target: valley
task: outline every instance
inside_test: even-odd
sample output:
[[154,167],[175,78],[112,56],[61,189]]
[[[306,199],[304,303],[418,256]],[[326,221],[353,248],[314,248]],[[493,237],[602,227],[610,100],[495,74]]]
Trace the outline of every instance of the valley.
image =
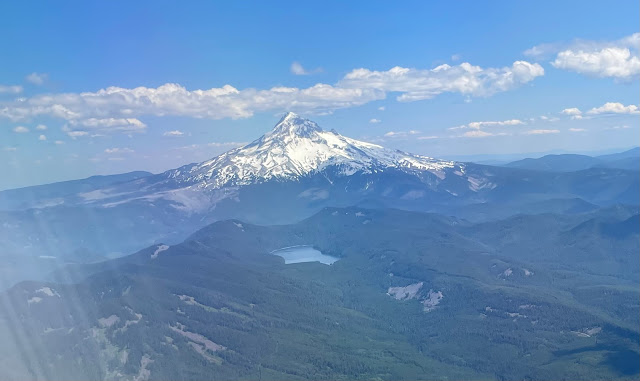
[[[601,211],[579,216],[520,216],[501,221],[473,224],[452,217],[395,210],[343,209],[328,208],[294,225],[260,226],[236,220],[217,222],[156,254],[161,247],[156,245],[124,258],[62,271],[67,282],[22,283],[1,296],[9,314],[2,314],[2,329],[14,332],[12,342],[3,344],[3,359],[21,364],[25,372],[15,377],[92,379],[132,377],[140,372],[150,372],[149,379],[190,378],[214,374],[224,379],[368,378],[415,379],[465,378],[552,379],[632,378],[637,375],[638,331],[638,233],[631,227],[627,236],[610,236],[605,228],[579,245],[566,234],[598,220],[609,224],[639,218],[635,210]],[[339,259],[330,266],[317,262],[289,264],[271,253],[281,247],[309,245]],[[514,242],[537,242],[527,250],[512,246]],[[615,257],[599,254],[616,247]],[[40,349],[37,363],[28,353]],[[7,354],[7,348],[21,348],[21,353]]]

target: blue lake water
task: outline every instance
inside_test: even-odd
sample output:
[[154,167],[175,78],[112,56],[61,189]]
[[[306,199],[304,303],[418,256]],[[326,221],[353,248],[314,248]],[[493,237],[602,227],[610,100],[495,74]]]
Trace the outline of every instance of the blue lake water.
[[285,260],[285,264],[301,263],[308,262],[319,262],[325,264],[330,265],[337,261],[339,258],[327,255],[326,255],[310,246],[295,246],[291,247],[288,247],[276,250],[269,254],[280,256]]

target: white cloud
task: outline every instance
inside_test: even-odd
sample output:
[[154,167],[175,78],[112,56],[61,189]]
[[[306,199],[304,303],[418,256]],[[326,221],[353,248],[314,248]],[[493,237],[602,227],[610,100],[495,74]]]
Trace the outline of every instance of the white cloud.
[[398,92],[402,93],[396,100],[405,102],[429,99],[446,92],[457,92],[465,95],[482,96],[488,96],[496,93],[513,89],[538,77],[544,75],[544,70],[540,65],[522,61],[516,61],[509,67],[486,69],[466,63],[455,66],[445,64],[432,69],[424,70],[395,67],[387,71],[372,71],[364,68],[351,71],[337,84],[341,87],[365,89],[373,89],[385,92]]
[[460,54],[453,54],[451,57],[451,61],[455,62],[460,60],[462,57],[462,55]]
[[525,55],[542,58],[555,53],[555,59],[550,63],[557,68],[572,71],[592,77],[609,77],[621,80],[627,80],[637,77],[640,73],[640,59],[638,55],[638,48],[640,44],[640,33],[636,33],[618,40],[601,42],[584,40],[577,40],[570,43],[561,43],[541,44],[525,51]]
[[317,68],[312,70],[308,70],[303,67],[299,62],[295,61],[291,64],[290,69],[291,73],[295,75],[308,75],[321,72],[322,70],[321,68]]
[[25,77],[26,81],[35,85],[41,85],[47,80],[48,76],[48,74],[44,73],[39,73],[34,72]]
[[595,51],[578,51],[568,50],[560,52],[552,63],[555,68],[568,70],[595,77],[612,77],[620,79],[629,79],[640,74],[640,59],[635,52],[633,55],[629,48],[622,48],[610,47]]
[[61,145],[66,143],[65,142],[60,140],[56,140],[54,143],[57,145]]
[[385,111],[385,106],[381,106],[377,108],[379,109],[377,110],[381,111]]
[[563,109],[562,112],[563,114],[573,116],[582,114],[582,111],[577,108],[565,108],[567,109]]
[[302,110],[319,112],[361,105],[374,100],[383,99],[386,94],[374,89],[340,88],[324,84],[318,84],[305,89],[276,87],[266,90],[247,89],[240,91],[228,85],[221,88],[190,91],[177,84],[166,84],[156,88],[141,87],[132,89],[112,87],[94,92],[40,95],[20,101],[0,102],[0,116],[15,120],[24,120],[40,116],[50,116],[64,119],[70,122],[91,119],[110,119],[123,120],[142,115],[165,116],[182,116],[214,119],[251,117],[256,111],[291,110]]
[[184,132],[183,132],[179,130],[175,130],[171,131],[168,131],[163,133],[163,136],[172,137],[179,137],[184,136]]
[[468,128],[475,129],[480,129],[481,127],[492,126],[507,126],[520,125],[524,124],[524,122],[520,120],[516,119],[511,119],[513,120],[497,121],[488,121],[472,122],[467,125]]
[[76,138],[89,135],[89,133],[85,131],[80,130],[80,131],[69,130],[69,128],[67,127],[63,127],[63,131],[67,133],[68,136],[74,139],[76,139]]
[[39,134],[38,140],[41,141],[46,141],[47,139],[45,135],[41,134],[40,136]]
[[440,138],[437,136],[421,136],[416,139],[420,140],[430,140]]
[[554,54],[568,46],[568,44],[558,43],[544,43],[535,46],[531,48],[524,51],[524,55],[536,59],[548,58],[549,55]]
[[147,126],[139,120],[134,118],[105,118],[103,119],[93,118],[81,120],[73,120],[69,122],[74,125],[85,127],[92,129],[121,129],[127,131],[138,131],[146,129]]
[[380,123],[381,121],[381,120],[374,118],[373,118],[369,120],[369,123],[376,124],[376,123]]
[[0,94],[4,93],[15,94],[21,93],[23,90],[22,86],[16,85],[0,85]]
[[560,131],[556,129],[533,129],[535,130],[531,130],[523,132],[523,134],[528,135],[536,135],[551,134],[555,134],[560,133]]
[[608,130],[615,130],[628,129],[631,127],[627,125],[620,125],[618,126],[614,126],[606,128]]
[[208,147],[223,148],[231,148],[240,147],[249,143],[245,142],[211,142],[204,144],[193,144],[185,146],[178,147],[172,148],[173,150],[186,151],[194,151],[201,150]]
[[70,120],[68,124],[63,127],[63,129],[69,136],[73,137],[88,136],[90,131],[92,136],[103,136],[106,134],[115,132],[128,133],[135,133],[144,132],[147,128],[146,124],[135,118],[90,118],[86,119]]
[[115,132],[129,133],[142,131],[147,127],[136,118],[143,116],[179,116],[214,119],[250,117],[256,112],[288,110],[319,114],[362,105],[373,101],[385,99],[388,93],[398,93],[398,101],[414,101],[431,98],[443,93],[458,93],[468,96],[488,96],[497,92],[510,90],[527,83],[544,74],[542,66],[518,60],[511,66],[500,68],[483,68],[466,63],[455,66],[444,65],[425,70],[396,67],[386,71],[374,71],[366,69],[355,69],[334,85],[320,83],[307,88],[277,87],[263,90],[250,88],[239,90],[229,85],[205,90],[188,90],[179,84],[166,84],[156,88],[140,87],[130,88],[111,87],[94,92],[45,94],[17,100],[0,102],[0,116],[17,122],[44,116],[67,120],[70,131],[85,131],[100,127],[102,133]]
[[406,137],[406,136],[419,134],[420,132],[416,130],[411,130],[409,131],[390,131],[384,134],[385,137]]
[[29,129],[27,127],[23,126],[17,126],[12,130],[16,133],[28,133],[29,131]]
[[640,114],[640,111],[636,105],[631,105],[625,106],[621,103],[615,102],[606,102],[602,107],[593,108],[586,113],[591,114]]
[[[541,120],[547,122],[554,122],[559,120],[559,118],[557,117],[551,117],[544,115],[542,115],[538,118]],[[535,120],[535,118],[532,118],[532,120]]]
[[587,129],[579,128],[569,128],[568,131],[573,132],[585,132],[586,130]]
[[560,112],[571,117],[571,119],[581,119],[583,118],[582,113],[582,111],[577,108],[568,108],[564,109]]
[[485,131],[479,130],[471,130],[473,131],[468,131],[461,135],[462,137],[479,138],[494,136],[494,134]]
[[496,121],[487,121],[471,122],[467,124],[448,128],[448,130],[472,130],[464,132],[462,135],[452,136],[455,137],[459,137],[480,138],[492,136],[503,136],[508,134],[504,132],[488,132],[482,129],[484,127],[490,127],[509,126],[522,125],[526,123],[518,119],[510,119],[512,120]]
[[5,151],[10,152],[14,152],[18,150],[18,148],[16,147],[8,146],[3,148],[4,150]]
[[47,126],[43,124],[40,124],[36,126],[36,130],[42,131],[47,130]]
[[117,154],[130,153],[134,153],[135,151],[129,148],[108,148],[103,151],[107,154]]
[[249,143],[245,142],[210,142],[212,143],[208,143],[207,146],[212,147],[236,147],[243,146]]

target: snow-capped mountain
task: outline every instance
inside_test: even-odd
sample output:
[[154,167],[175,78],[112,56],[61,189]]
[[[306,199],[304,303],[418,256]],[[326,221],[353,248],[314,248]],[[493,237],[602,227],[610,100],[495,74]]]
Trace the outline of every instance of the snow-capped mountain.
[[361,206],[373,208],[391,208],[452,214],[491,215],[495,204],[508,205],[508,213],[517,212],[520,205],[548,200],[581,199],[593,204],[616,202],[637,204],[638,176],[636,172],[602,168],[563,174],[444,161],[385,148],[343,136],[334,131],[325,131],[313,122],[289,113],[268,133],[248,145],[229,151],[210,160],[153,175],[122,175],[109,179],[66,184],[53,184],[31,189],[0,193],[0,205],[10,205],[13,210],[2,215],[6,222],[0,230],[0,251],[67,258],[79,248],[90,249],[97,253],[128,252],[145,244],[178,242],[194,231],[213,221],[232,218],[260,224],[290,223],[312,215],[324,207]]
[[428,171],[441,178],[445,176],[444,170],[458,166],[464,172],[463,166],[454,162],[438,160],[427,157],[384,148],[378,145],[360,141],[343,136],[333,130],[325,131],[314,122],[289,111],[276,125],[271,131],[246,146],[234,149],[205,162],[165,172],[167,177],[179,183],[193,185],[208,189],[217,189],[226,186],[254,184],[272,180],[293,180],[334,167],[340,175],[349,176],[358,172],[371,173],[390,168],[400,169],[407,172]]
[[[460,186],[473,192],[491,185],[488,181],[466,174],[467,164],[440,160],[390,149],[374,144],[345,137],[333,130],[325,131],[314,122],[289,112],[270,131],[251,143],[229,151],[202,163],[191,164],[156,175],[117,184],[56,200],[45,200],[48,204],[54,205],[90,205],[109,208],[123,205],[142,204],[153,207],[163,202],[168,203],[172,208],[191,214],[208,214],[214,209],[220,209],[223,201],[237,200],[245,204],[263,197],[243,196],[242,192],[251,192],[252,185],[275,184],[290,184],[288,192],[301,192],[301,197],[296,193],[291,196],[314,199],[333,192],[339,182],[349,181],[348,194],[356,194],[360,197],[367,197],[373,193],[385,192],[385,197],[401,197],[407,192],[411,192],[408,197],[415,197],[421,192],[444,192],[447,196],[460,194]],[[403,184],[407,182],[413,183],[410,190],[405,190]],[[404,178],[391,180],[384,177],[400,175]],[[444,181],[449,185],[440,187]]]

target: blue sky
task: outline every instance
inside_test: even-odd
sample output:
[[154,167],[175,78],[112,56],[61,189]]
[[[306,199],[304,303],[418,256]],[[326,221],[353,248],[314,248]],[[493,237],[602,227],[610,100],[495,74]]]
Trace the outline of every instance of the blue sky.
[[638,1],[602,2],[571,1],[553,2],[401,2],[230,2],[22,2],[0,3],[0,52],[0,161],[0,189],[140,169],[156,172],[208,158],[255,138],[270,129],[284,111],[293,110],[347,136],[434,157],[457,158],[466,155],[559,151],[584,152],[629,148],[638,145],[640,61],[638,57],[639,40]]

